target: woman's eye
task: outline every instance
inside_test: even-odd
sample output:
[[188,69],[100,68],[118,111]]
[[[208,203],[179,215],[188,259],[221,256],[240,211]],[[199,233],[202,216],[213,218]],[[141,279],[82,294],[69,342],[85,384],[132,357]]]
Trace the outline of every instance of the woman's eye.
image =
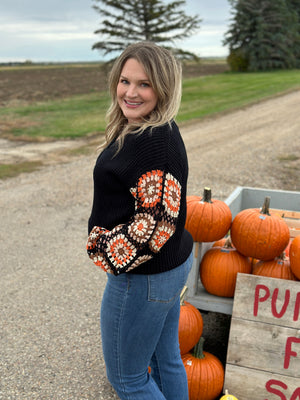
[[[127,85],[131,84],[130,83],[127,79],[121,78],[119,82],[122,84]],[[141,82],[140,85],[141,87],[146,88],[150,87],[150,84],[146,82]]]

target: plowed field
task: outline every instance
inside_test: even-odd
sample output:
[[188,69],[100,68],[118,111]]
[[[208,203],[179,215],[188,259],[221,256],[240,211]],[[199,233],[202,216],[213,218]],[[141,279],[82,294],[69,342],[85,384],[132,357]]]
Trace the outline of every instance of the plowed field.
[[[71,96],[78,94],[86,94],[95,91],[105,90],[107,86],[107,69],[98,65],[88,64],[90,65],[75,65],[40,67],[4,68],[0,69],[0,107],[12,102],[28,102],[41,101]],[[200,63],[197,65],[188,65],[184,66],[184,77],[190,77],[202,75],[208,75],[223,72],[227,69],[226,65],[222,63],[206,64],[208,63]]]

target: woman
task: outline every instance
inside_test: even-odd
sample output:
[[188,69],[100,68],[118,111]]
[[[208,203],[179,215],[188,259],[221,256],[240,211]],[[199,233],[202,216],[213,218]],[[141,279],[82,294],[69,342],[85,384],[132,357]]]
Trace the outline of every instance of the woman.
[[[188,167],[185,148],[179,131],[174,119],[179,107],[181,96],[181,67],[170,52],[150,42],[142,42],[128,46],[116,61],[111,71],[109,83],[112,102],[108,112],[105,147],[97,160],[94,172],[94,199],[89,224],[89,235],[87,246],[89,257],[108,274],[108,279],[101,306],[101,324],[102,344],[108,379],[121,399],[140,400],[188,400],[187,380],[184,367],[181,361],[178,339],[178,324],[180,309],[179,295],[185,283],[192,264],[192,238],[184,228],[186,215],[186,190]],[[151,374],[147,373],[150,364]]]

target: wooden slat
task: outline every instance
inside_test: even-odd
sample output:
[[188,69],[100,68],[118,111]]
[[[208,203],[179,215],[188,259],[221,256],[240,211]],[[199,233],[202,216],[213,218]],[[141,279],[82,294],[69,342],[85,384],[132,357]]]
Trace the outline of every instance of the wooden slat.
[[[284,356],[287,338],[290,337],[297,337],[300,332],[298,329],[287,328],[275,325],[233,318],[231,322],[230,340],[231,342],[227,355],[227,363],[231,364],[278,374],[286,376],[287,370],[284,366]],[[296,378],[300,378],[300,343],[294,343],[293,348],[299,355],[299,357],[290,357],[289,364],[289,375]]]
[[[295,303],[300,291],[300,282],[294,281],[289,281],[273,278],[269,278],[258,276],[254,276],[246,274],[238,274],[238,279],[239,285],[236,285],[235,296],[234,295],[233,317],[250,320],[258,322],[263,322],[271,324],[275,323],[280,326],[300,329],[300,311],[297,315],[297,307],[295,311]],[[275,318],[271,311],[272,299],[275,288],[278,288],[278,294],[275,305],[277,313],[280,313],[283,306],[286,294],[288,288],[290,299],[284,315],[280,318]],[[254,303],[255,289],[260,299],[267,295],[269,289],[269,297],[264,301],[259,301],[258,305],[257,316],[254,315]],[[261,289],[256,289],[258,285],[262,285]],[[273,289],[268,288],[271,284]],[[266,285],[268,289],[263,289]],[[295,312],[297,317],[295,321]]]
[[286,218],[299,219],[300,221],[300,212],[296,211],[293,211],[281,209],[271,209],[268,211],[273,212],[278,214],[282,217]]
[[281,209],[270,209],[270,212],[276,213],[282,217],[288,226],[290,231],[290,237],[293,238],[299,235],[300,235],[300,212],[296,211],[287,210]]
[[248,368],[239,367],[231,364],[227,364],[225,377],[224,390],[227,389],[229,393],[235,396],[240,400],[279,400],[278,394],[270,393],[266,390],[265,383],[272,379],[282,382],[289,387],[285,390],[275,385],[273,387],[280,391],[282,395],[281,399],[290,400],[292,395],[297,388],[299,388],[299,378],[296,378],[285,376],[283,381],[282,376],[275,374]]
[[300,229],[297,229],[289,228],[290,232],[290,237],[291,239],[297,237],[295,236],[299,236],[300,234]]
[[283,218],[286,223],[290,228],[299,229],[300,229],[300,220],[296,219],[291,219]]

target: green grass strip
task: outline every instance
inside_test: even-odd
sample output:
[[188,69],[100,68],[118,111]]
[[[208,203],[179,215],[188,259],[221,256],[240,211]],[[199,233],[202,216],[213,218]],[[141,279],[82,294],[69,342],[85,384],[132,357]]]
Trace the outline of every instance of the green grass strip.
[[218,113],[239,108],[288,91],[300,89],[300,70],[287,70],[283,71],[254,73],[225,73],[216,75],[200,77],[183,81],[183,96],[179,114],[177,120],[181,122],[193,119],[198,119]]
[[34,138],[42,137],[58,139],[62,139],[69,138],[74,139],[105,130],[105,113],[109,103],[109,98],[107,93],[102,92],[85,95],[80,95],[74,96],[60,100],[37,103],[24,106],[9,107],[0,109],[0,115],[4,124],[4,131],[6,135],[20,136]]

